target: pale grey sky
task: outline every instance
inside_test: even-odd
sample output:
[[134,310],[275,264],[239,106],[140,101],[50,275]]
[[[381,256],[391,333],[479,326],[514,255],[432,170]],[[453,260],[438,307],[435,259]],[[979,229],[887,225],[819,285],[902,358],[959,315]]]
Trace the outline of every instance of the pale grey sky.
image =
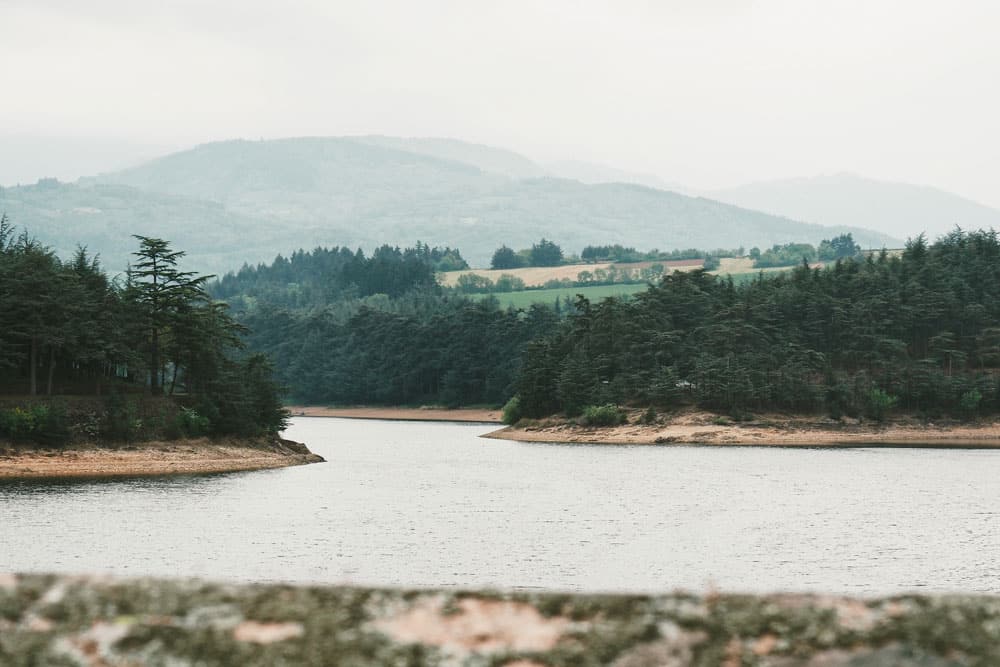
[[311,135],[377,134],[451,137],[510,148],[539,160],[574,159],[601,162],[701,188],[846,170],[877,178],[933,185],[1000,207],[1000,1],[832,0],[606,0],[257,1],[253,0],[0,0],[0,183],[27,182],[46,174],[65,178],[210,140]]

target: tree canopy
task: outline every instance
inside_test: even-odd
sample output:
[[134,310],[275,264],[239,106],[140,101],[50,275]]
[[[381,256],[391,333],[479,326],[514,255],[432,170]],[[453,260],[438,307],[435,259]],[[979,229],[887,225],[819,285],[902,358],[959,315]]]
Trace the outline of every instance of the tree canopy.
[[16,234],[5,216],[0,219],[0,388],[7,393],[36,395],[43,392],[40,376],[44,373],[44,394],[165,393],[182,397],[184,404],[208,420],[209,432],[248,434],[275,433],[285,424],[278,385],[271,379],[269,361],[244,351],[243,328],[228,314],[226,304],[213,302],[203,288],[209,278],[178,269],[183,252],[173,250],[165,240],[138,236],[137,260],[122,283],[109,279],[97,259],[80,247],[70,261],[63,261],[26,233]]
[[851,256],[823,269],[801,266],[787,273],[759,277],[742,285],[699,271],[667,275],[660,284],[628,300],[607,299],[595,304],[579,298],[572,314],[552,337],[529,344],[517,384],[522,414],[535,417],[561,410],[573,414],[587,405],[619,403],[671,405],[686,401],[739,415],[758,409],[816,411],[881,418],[894,406],[928,415],[950,414],[963,416],[1000,410],[1000,248],[996,231],[964,232],[959,229],[930,245],[918,236],[899,257],[883,253],[863,259]]

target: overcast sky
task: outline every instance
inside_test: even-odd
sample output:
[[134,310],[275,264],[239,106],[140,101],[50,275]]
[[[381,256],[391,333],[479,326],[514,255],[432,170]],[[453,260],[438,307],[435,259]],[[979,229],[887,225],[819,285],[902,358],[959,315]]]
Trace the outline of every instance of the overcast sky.
[[312,135],[378,134],[451,137],[510,148],[539,160],[574,159],[600,162],[696,187],[714,187],[774,178],[851,171],[872,177],[933,185],[1000,207],[1000,1],[832,0],[495,1],[271,0],[0,0],[0,183],[29,182],[44,174],[68,178],[211,140]]

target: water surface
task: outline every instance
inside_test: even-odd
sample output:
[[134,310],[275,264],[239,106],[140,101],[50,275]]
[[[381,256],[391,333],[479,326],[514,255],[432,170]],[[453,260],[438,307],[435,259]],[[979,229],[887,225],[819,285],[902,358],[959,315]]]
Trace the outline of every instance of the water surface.
[[880,594],[910,590],[1000,593],[1000,450],[796,449],[562,445],[506,442],[476,437],[496,427],[481,425],[296,418],[287,434],[327,458],[329,463],[276,470],[221,475],[78,482],[0,482],[0,571],[106,572],[121,575],[196,576],[217,579],[371,584],[397,586],[534,588],[595,591],[660,591],[682,588],[703,591],[708,587],[752,591],[795,590]]

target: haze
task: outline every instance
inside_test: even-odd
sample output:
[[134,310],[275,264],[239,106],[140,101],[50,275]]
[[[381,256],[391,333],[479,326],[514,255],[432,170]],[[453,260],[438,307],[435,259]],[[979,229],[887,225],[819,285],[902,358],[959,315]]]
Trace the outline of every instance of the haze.
[[0,109],[0,183],[32,182],[43,175],[71,179],[203,142],[229,138],[372,134],[452,137],[514,149],[538,160],[581,160],[604,163],[700,188],[847,170],[882,179],[931,184],[998,207],[996,175],[1000,166],[1000,92],[1000,51],[994,43],[1000,8],[996,2],[737,2],[733,0],[650,2],[322,2],[186,1],[167,3],[103,0],[4,0],[0,5],[0,69],[5,91]]

